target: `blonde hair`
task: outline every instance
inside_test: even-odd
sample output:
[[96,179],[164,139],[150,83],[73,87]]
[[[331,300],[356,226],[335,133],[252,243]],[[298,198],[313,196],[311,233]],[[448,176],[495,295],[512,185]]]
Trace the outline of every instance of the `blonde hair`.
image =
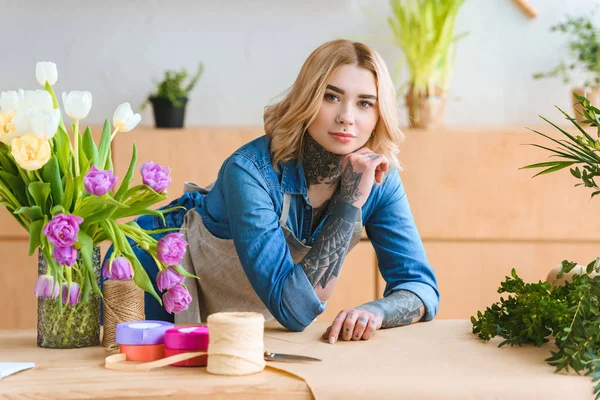
[[369,70],[374,74],[377,86],[379,118],[373,133],[365,145],[376,153],[385,155],[393,165],[402,170],[398,157],[399,145],[404,139],[399,123],[395,90],[385,63],[378,53],[364,44],[347,40],[333,40],[322,45],[312,52],[304,64],[295,82],[281,101],[267,107],[264,114],[264,131],[271,141],[270,148],[273,166],[277,170],[277,163],[302,158],[303,139],[308,127],[316,118],[324,96],[327,84],[340,66],[350,64]]

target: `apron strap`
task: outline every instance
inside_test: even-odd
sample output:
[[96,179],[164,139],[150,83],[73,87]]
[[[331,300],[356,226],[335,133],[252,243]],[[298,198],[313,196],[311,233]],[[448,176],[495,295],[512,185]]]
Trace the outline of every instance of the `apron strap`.
[[281,225],[282,226],[286,226],[287,220],[288,218],[291,199],[291,195],[288,193],[284,193],[283,195],[283,199],[282,212],[279,220]]

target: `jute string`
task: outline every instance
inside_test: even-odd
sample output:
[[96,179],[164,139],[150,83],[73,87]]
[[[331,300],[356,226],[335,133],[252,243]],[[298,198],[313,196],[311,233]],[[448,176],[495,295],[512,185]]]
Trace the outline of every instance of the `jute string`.
[[120,281],[116,280],[108,280],[104,283],[103,294],[104,298],[103,305],[104,318],[103,341],[103,345],[110,350],[118,349],[118,345],[116,342],[116,326],[121,323],[125,322],[143,320],[145,319],[144,298],[144,291],[135,284],[133,280]]
[[104,366],[109,369],[124,371],[146,371],[193,358],[201,355],[208,354],[207,372],[220,375],[246,375],[262,371],[265,367],[266,363],[264,359],[264,316],[259,313],[237,312],[226,313],[216,313],[209,316],[207,322],[209,333],[209,343],[208,352],[191,352],[177,355],[146,363],[138,363],[126,362],[126,354],[117,354],[106,357]]

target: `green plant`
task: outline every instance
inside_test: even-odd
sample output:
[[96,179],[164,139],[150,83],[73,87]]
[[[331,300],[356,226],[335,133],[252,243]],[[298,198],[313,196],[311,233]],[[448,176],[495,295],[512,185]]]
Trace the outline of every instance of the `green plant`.
[[[594,389],[596,399],[600,399],[600,337],[600,276],[590,276],[592,272],[600,272],[600,257],[588,264],[585,274],[575,275],[563,285],[551,285],[547,283],[525,284],[513,268],[511,275],[501,285],[497,292],[515,294],[487,308],[484,313],[477,311],[477,318],[471,317],[473,332],[486,341],[498,335],[506,339],[498,346],[530,343],[539,346],[549,341],[548,336],[554,337],[557,348],[546,361],[558,371],[571,368],[578,373],[585,371],[585,376],[592,376],[593,382],[598,382]],[[543,168],[536,176],[555,172],[575,164],[583,164],[582,171],[578,167],[570,169],[572,175],[584,182],[574,185],[594,188],[591,198],[600,193],[594,178],[600,174],[600,140],[593,138],[580,124],[596,130],[596,136],[600,135],[600,109],[594,107],[586,97],[575,95],[577,102],[581,107],[581,119],[573,118],[557,107],[560,112],[574,125],[578,133],[573,135],[545,118],[541,117],[567,138],[558,140],[538,131],[532,131],[559,145],[558,150],[535,144],[531,145],[551,152],[558,160],[539,163],[526,166],[521,169]],[[564,260],[558,278],[571,271],[578,264]]]
[[394,35],[394,42],[403,52],[410,74],[410,81],[414,95],[433,95],[436,87],[445,91],[448,85],[452,64],[452,45],[459,37],[454,36],[454,27],[457,15],[465,0],[390,0],[392,15],[387,18],[387,22]]
[[593,25],[590,18],[586,16],[577,18],[568,17],[566,22],[551,26],[551,32],[561,32],[570,35],[570,40],[568,44],[568,48],[571,58],[571,62],[566,62],[562,61],[559,65],[547,72],[541,72],[533,75],[533,79],[538,79],[550,77],[561,77],[564,83],[570,83],[570,75],[577,66],[588,72],[592,77],[584,82],[584,87],[592,89],[600,87],[600,32]]
[[[545,360],[551,365],[556,367],[556,372],[571,368],[579,374],[584,371],[586,376],[591,376],[594,383],[600,380],[600,276],[590,277],[593,271],[600,272],[600,257],[588,264],[585,274],[575,275],[563,285],[554,286],[546,282],[542,282],[526,284],[517,274],[515,268],[498,289],[498,293],[510,293],[507,299],[502,298],[483,312],[477,311],[477,318],[472,316],[473,331],[481,340],[488,341],[496,336],[505,338],[498,347],[508,344],[512,346],[526,344],[540,346],[549,341],[548,336],[553,335],[558,351],[551,351],[551,356]],[[570,271],[578,264],[564,260],[558,278]],[[594,388],[596,399],[600,399],[600,382]]]
[[[198,65],[196,73],[191,77],[185,68],[182,68],[179,72],[171,70],[166,70],[164,78],[157,86],[157,92],[149,96],[147,101],[142,104],[141,109],[144,109],[147,105],[151,97],[167,98],[173,106],[178,108],[184,105],[182,98],[187,97],[198,81],[204,70],[204,65],[201,61]],[[189,83],[184,84],[184,81],[190,77]]]
[[574,94],[577,104],[581,105],[581,114],[583,118],[577,119],[572,117],[558,107],[557,108],[575,127],[580,134],[571,134],[545,118],[541,118],[560,131],[568,140],[557,140],[536,130],[532,131],[552,141],[560,146],[558,149],[551,149],[547,147],[535,144],[530,145],[552,152],[551,157],[555,157],[559,160],[538,163],[526,166],[521,169],[540,168],[545,169],[534,176],[555,172],[575,164],[582,164],[582,171],[578,166],[569,170],[576,179],[581,179],[582,183],[574,185],[594,188],[591,198],[600,194],[600,189],[594,178],[600,174],[600,140],[594,139],[580,124],[586,124],[596,129],[596,135],[600,139],[600,109],[596,108],[586,97]]

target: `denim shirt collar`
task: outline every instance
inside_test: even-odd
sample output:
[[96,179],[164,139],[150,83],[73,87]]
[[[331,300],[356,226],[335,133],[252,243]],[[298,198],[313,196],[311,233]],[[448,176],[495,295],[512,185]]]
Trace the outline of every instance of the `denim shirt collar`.
[[305,175],[302,163],[299,163],[294,159],[281,164],[280,165],[280,170],[282,171],[281,188],[282,193],[301,195],[306,198],[308,194],[308,189]]

